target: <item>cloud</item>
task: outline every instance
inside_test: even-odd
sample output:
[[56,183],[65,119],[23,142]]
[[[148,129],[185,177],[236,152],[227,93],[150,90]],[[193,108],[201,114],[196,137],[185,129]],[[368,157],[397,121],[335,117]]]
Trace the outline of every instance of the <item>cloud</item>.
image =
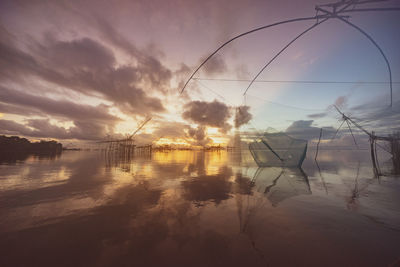
[[203,126],[219,127],[222,132],[225,132],[231,128],[231,125],[226,122],[231,117],[231,113],[229,107],[223,103],[216,100],[212,102],[198,101],[192,101],[188,103],[184,106],[184,111],[182,115],[183,118],[189,120]]
[[158,126],[157,126],[153,132],[153,135],[157,138],[163,137],[170,138],[179,138],[185,136],[185,130],[188,126],[186,124],[178,122],[169,122],[161,121]]
[[101,44],[93,40],[86,38],[68,41],[50,41],[47,46],[41,49],[40,54],[45,58],[48,63],[48,67],[57,70],[55,75],[45,75],[44,78],[66,87],[86,94],[99,93],[115,103],[123,112],[137,114],[143,114],[165,110],[159,98],[149,96],[145,93],[145,89],[152,91],[161,90],[161,85],[169,82],[170,75],[166,74],[158,75],[161,67],[159,62],[153,58],[149,58],[145,63],[135,65],[124,65],[116,67],[117,63],[111,51]]
[[43,115],[43,113],[37,110],[20,106],[12,105],[8,105],[10,104],[0,102],[0,112],[6,114],[13,114],[26,116],[37,115]]
[[172,141],[179,139],[184,139],[189,144],[199,146],[204,146],[212,141],[207,135],[205,126],[198,126],[196,129],[187,124],[179,122],[171,122],[159,121],[153,132],[150,134],[140,134],[135,137],[135,140],[140,143],[150,143],[160,139],[161,138],[166,138]]
[[[169,85],[171,74],[170,70],[166,69],[158,60],[150,56],[142,56],[136,65],[124,65],[118,64],[112,51],[101,43],[86,37],[69,41],[57,40],[52,34],[47,34],[43,43],[33,42],[28,51],[22,51],[15,45],[10,45],[10,42],[0,42],[0,51],[2,55],[0,63],[8,67],[0,69],[0,81],[7,82],[26,79],[32,77],[36,77],[61,87],[88,95],[100,95],[113,102],[119,107],[121,111],[130,114],[148,114],[154,112],[163,112],[164,108],[159,98],[149,96],[145,91],[152,92],[159,91],[164,92]],[[31,88],[40,91],[40,88]]]
[[[207,62],[203,67],[202,70],[208,75],[220,74],[226,72],[228,68],[227,69],[227,65],[223,57],[222,56],[217,54],[218,55],[214,55],[211,59],[210,58]],[[201,61],[203,61],[205,60],[205,56],[204,59],[203,57]]]
[[8,80],[13,81],[16,77],[20,77],[27,74],[34,75],[40,75],[40,67],[36,60],[30,55],[20,50],[16,46],[16,44],[12,43],[10,35],[5,35],[0,30],[0,66],[7,66],[6,68],[4,67],[0,68],[0,77],[1,81]]
[[0,134],[13,135],[21,135],[31,137],[44,138],[67,139],[94,140],[99,140],[103,139],[109,132],[109,128],[101,124],[97,123],[88,121],[74,121],[74,126],[68,128],[60,127],[56,125],[52,124],[46,119],[30,119],[32,120],[27,120],[27,124],[21,124],[13,121],[7,120],[0,120]]
[[[155,90],[163,91],[165,93],[166,89],[169,85],[169,82],[172,77],[172,72],[162,64],[160,60],[153,56],[156,52],[153,46],[149,46],[145,49],[140,49],[138,48],[121,34],[108,22],[104,19],[97,16],[96,19],[98,25],[97,29],[99,30],[101,36],[108,42],[124,51],[133,57],[137,62],[137,69],[140,69],[141,74],[142,78],[148,81]],[[160,51],[159,54],[163,54]]]
[[[28,132],[22,133],[22,134],[34,137],[50,137],[60,139],[72,139],[74,138],[68,130],[63,127],[59,127],[50,123],[48,120],[44,119],[30,119],[32,120],[28,120],[28,122],[25,127],[28,126],[34,129],[30,133]],[[87,139],[85,138],[76,138],[79,139]]]
[[307,115],[307,117],[311,118],[312,119],[316,119],[325,117],[329,114],[327,112],[324,112],[320,113],[316,113]]
[[236,128],[248,123],[252,118],[252,114],[249,112],[250,106],[240,106],[239,108],[238,106],[235,116],[234,123]]
[[20,134],[28,136],[32,133],[32,130],[27,127],[23,125],[10,120],[6,120],[2,119],[0,121],[0,133],[2,134],[15,135]]
[[97,106],[93,106],[82,104],[77,104],[67,100],[56,100],[46,97],[29,94],[16,90],[9,89],[0,86],[0,108],[2,107],[7,110],[8,113],[20,114],[22,110],[33,110],[32,113],[40,114],[44,115],[44,114],[76,120],[85,120],[108,123],[114,123],[119,121],[119,118],[108,113],[108,106],[102,104]]
[[335,105],[339,108],[343,108],[346,107],[348,100],[348,96],[340,96],[335,100],[334,105]]
[[[182,63],[178,69],[174,71],[173,75],[175,78],[177,82],[177,85],[176,92],[180,92],[187,80],[193,70],[188,66],[186,64]],[[181,94],[181,97],[184,97],[185,99],[189,99],[188,92],[185,90],[183,94]],[[188,84],[192,87],[193,87],[193,84]],[[198,89],[197,86],[194,88]],[[189,90],[192,91],[193,91],[193,89]]]
[[182,182],[183,193],[183,197],[188,201],[192,201],[199,204],[206,201],[211,201],[217,204],[224,200],[228,199],[232,197],[232,191],[233,183],[229,179],[232,175],[232,168],[224,167],[219,169],[219,173],[215,175],[201,175],[195,178],[190,179]]
[[235,69],[235,72],[238,79],[249,79],[250,77],[250,72],[246,64],[239,64],[241,65],[237,65]]
[[[18,134],[33,137],[48,137],[60,139],[71,139],[94,140],[102,139],[108,134],[112,134],[115,124],[121,120],[108,112],[109,106],[102,104],[95,106],[79,104],[66,100],[57,100],[42,96],[37,96],[16,90],[12,90],[4,87],[0,87],[0,111],[10,114],[27,115],[35,115],[47,117],[46,119],[34,119],[26,120],[25,124],[18,123],[13,121],[3,120],[0,128],[2,134]],[[72,121],[74,126],[67,129],[50,123],[48,116],[62,120]]]
[[[295,121],[286,129],[286,133],[295,138],[303,139],[308,140],[319,138],[320,130],[322,128],[312,126],[313,120],[297,120],[299,121]],[[322,127],[323,131],[323,138],[331,138],[334,134],[336,130],[332,127]]]
[[188,141],[192,144],[190,145],[204,146],[210,143],[211,141],[211,140],[208,136],[207,138],[206,127],[204,126],[199,126],[196,128],[189,127],[188,134],[188,136],[194,139],[196,141],[194,142],[190,142],[190,140]]
[[386,135],[400,130],[399,122],[400,120],[400,100],[395,100],[392,107],[386,106],[388,105],[383,105],[384,101],[380,99],[377,99],[373,102],[367,103],[351,108],[350,111],[355,114],[351,118],[355,120],[368,131],[374,131],[379,134]]

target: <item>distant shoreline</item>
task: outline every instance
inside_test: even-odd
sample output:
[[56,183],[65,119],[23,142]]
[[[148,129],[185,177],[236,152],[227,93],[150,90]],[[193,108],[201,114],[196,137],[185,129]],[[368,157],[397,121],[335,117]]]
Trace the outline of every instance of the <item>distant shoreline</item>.
[[3,153],[60,153],[63,149],[62,144],[55,141],[48,141],[32,142],[27,139],[16,136],[8,136],[2,135],[0,138],[0,152]]

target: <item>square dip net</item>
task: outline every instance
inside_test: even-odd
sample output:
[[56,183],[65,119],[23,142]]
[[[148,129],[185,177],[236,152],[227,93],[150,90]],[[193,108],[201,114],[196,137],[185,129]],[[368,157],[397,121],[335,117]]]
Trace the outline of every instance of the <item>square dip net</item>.
[[307,141],[293,138],[282,132],[275,133],[251,134],[242,134],[240,138],[242,158],[249,162],[250,155],[259,167],[300,167],[306,155],[307,147]]

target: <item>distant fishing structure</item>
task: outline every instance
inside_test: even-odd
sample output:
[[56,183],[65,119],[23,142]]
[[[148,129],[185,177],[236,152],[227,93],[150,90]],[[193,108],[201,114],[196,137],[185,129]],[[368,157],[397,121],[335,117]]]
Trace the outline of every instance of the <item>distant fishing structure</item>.
[[384,8],[356,8],[356,6],[368,4],[385,2],[389,0],[343,0],[333,3],[315,6],[316,15],[315,16],[290,19],[274,23],[257,28],[251,30],[238,35],[230,39],[221,45],[206,58],[193,72],[183,86],[180,93],[182,94],[189,83],[194,77],[197,72],[216,54],[224,47],[235,40],[245,36],[265,29],[284,24],[302,21],[314,20],[317,22],[299,34],[286,45],[273,57],[260,70],[249,83],[243,94],[245,96],[251,86],[262,72],[282,53],[291,45],[302,36],[328,20],[333,19],[337,19],[360,32],[362,34],[376,47],[386,63],[389,75],[390,101],[390,108],[393,105],[392,74],[389,61],[381,48],[375,40],[365,31],[356,25],[346,20],[351,17],[343,14],[357,12],[391,11],[399,11],[400,8],[396,7]]
[[112,140],[108,140],[97,142],[100,143],[107,144],[107,147],[105,149],[106,154],[114,154],[121,158],[130,157],[136,153],[143,154],[151,154],[152,150],[152,144],[140,146],[136,146],[134,137],[153,117],[146,117],[139,125],[135,131],[124,139]]
[[[393,104],[393,89],[392,72],[389,60],[382,49],[378,44],[368,33],[358,26],[349,21],[350,16],[346,14],[357,12],[372,12],[395,11],[400,11],[400,7],[370,8],[357,8],[368,4],[379,3],[389,1],[387,0],[342,0],[337,2],[321,5],[315,5],[316,16],[295,18],[274,23],[250,30],[240,34],[230,39],[221,45],[208,56],[193,72],[185,83],[180,92],[182,94],[190,81],[200,79],[195,76],[202,67],[215,55],[223,48],[230,43],[240,38],[253,33],[276,26],[291,23],[303,21],[314,21],[316,22],[300,33],[288,43],[265,64],[249,82],[243,93],[244,98],[247,92],[264,70],[290,46],[297,40],[318,26],[327,21],[332,19],[336,19],[342,22],[356,30],[368,39],[376,48],[384,60],[387,67],[389,79],[390,101],[389,107],[392,108]],[[369,132],[343,113],[335,106],[338,112],[342,115],[343,121],[339,129],[346,122],[354,141],[357,147],[357,143],[351,128],[351,124],[355,126],[368,135],[370,139],[371,154],[375,175],[377,176],[381,175],[376,150],[378,140],[389,142],[391,145],[391,152],[395,166],[395,170],[399,164],[400,136],[393,135],[388,137],[378,136],[373,132]],[[267,153],[272,154],[274,151],[267,142],[263,142],[271,151],[263,148],[256,149],[249,147],[251,152],[259,150],[262,154],[263,158],[266,158],[264,154]],[[283,142],[277,142],[284,146],[279,149],[285,153],[292,150],[290,145],[292,142]],[[315,157],[315,161],[317,160],[319,145],[322,134],[322,129],[321,129]],[[261,144],[261,141],[250,143],[251,144]],[[298,163],[301,167],[302,160],[301,158]],[[280,159],[279,154],[276,158]],[[259,162],[256,163],[260,166]]]
[[[359,124],[353,119],[346,115],[335,105],[334,106],[337,111],[342,117],[342,122],[335,133],[332,139],[334,139],[341,128],[346,121],[346,123],[351,134],[355,145],[358,149],[358,145],[355,138],[352,130],[351,125],[353,125],[364,133],[369,136],[370,150],[374,173],[376,177],[383,176],[385,175],[381,170],[379,164],[379,160],[377,150],[377,145],[392,156],[393,168],[393,174],[400,174],[400,134],[395,134],[387,136],[380,136],[376,135],[374,131],[369,132]],[[387,149],[377,143],[379,141],[383,141],[389,144],[390,149]],[[316,155],[315,160],[317,159],[318,151],[318,146]],[[321,129],[321,136],[322,134],[322,127]]]

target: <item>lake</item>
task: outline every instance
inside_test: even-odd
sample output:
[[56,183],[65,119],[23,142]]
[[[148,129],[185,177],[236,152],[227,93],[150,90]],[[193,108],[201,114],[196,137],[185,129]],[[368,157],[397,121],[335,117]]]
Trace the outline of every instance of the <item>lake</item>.
[[20,160],[0,162],[0,266],[391,266],[400,266],[400,180],[398,176],[375,177],[368,151],[320,151],[318,165],[313,160],[314,152],[310,149],[301,169],[259,168],[242,164],[237,152],[215,151],[179,151],[157,152],[122,159],[100,151],[65,151],[61,155],[49,157],[30,156]]

